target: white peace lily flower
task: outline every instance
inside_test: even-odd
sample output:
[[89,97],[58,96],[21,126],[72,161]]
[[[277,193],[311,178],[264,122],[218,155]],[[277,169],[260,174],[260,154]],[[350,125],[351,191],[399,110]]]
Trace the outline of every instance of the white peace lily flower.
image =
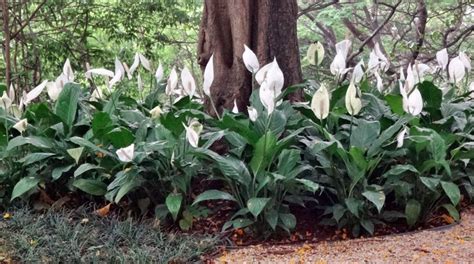
[[313,65],[319,65],[321,64],[325,54],[325,51],[323,45],[319,42],[317,42],[310,45],[307,52],[307,58],[310,64]]
[[403,107],[404,111],[413,115],[414,116],[418,115],[422,112],[423,106],[423,100],[420,91],[416,88],[412,91],[410,95],[408,95],[407,89],[403,87],[401,83],[400,84],[400,94],[402,95],[403,101]]
[[376,54],[379,59],[379,65],[381,70],[385,72],[389,69],[390,63],[386,56],[383,53],[380,48],[379,43],[376,43],[374,49]]
[[379,73],[376,71],[374,74],[374,75],[376,78],[376,86],[379,92],[382,93],[384,89],[383,85],[383,81]]
[[165,91],[166,95],[171,96],[174,92],[177,86],[178,82],[178,76],[176,71],[174,67],[173,68],[167,81],[167,85]]
[[160,106],[157,106],[155,107],[151,110],[150,111],[151,116],[154,120],[155,119],[159,118],[162,113],[162,108],[161,110]]
[[324,84],[314,93],[311,103],[311,108],[315,115],[318,119],[322,120],[328,117],[329,113],[330,101],[330,96],[328,91]]
[[268,115],[269,115],[274,111],[275,107],[275,103],[274,92],[270,89],[268,81],[266,79],[260,87],[259,92],[260,102],[261,100],[262,104],[267,110]]
[[10,84],[10,87],[8,92],[8,96],[11,100],[12,102],[15,101],[15,91],[13,85],[14,84]]
[[147,70],[150,72],[152,72],[151,65],[150,61],[143,55],[140,53],[138,53],[139,55],[140,64]]
[[364,71],[363,69],[364,65],[364,61],[362,59],[354,68],[353,70],[352,79],[356,84],[360,83],[364,75]]
[[27,129],[28,123],[27,119],[23,119],[19,121],[12,127],[14,128],[21,133],[22,133]]
[[464,77],[466,73],[465,68],[465,66],[459,55],[451,60],[449,64],[448,69],[449,78],[451,83],[457,83],[461,81]]
[[459,53],[459,57],[460,59],[463,63],[464,67],[465,67],[467,72],[470,72],[472,67],[471,66],[471,61],[469,57],[464,53],[466,52],[460,51]]
[[42,92],[46,86],[46,85],[48,82],[48,80],[45,80],[39,85],[26,94],[25,94],[23,102],[24,105],[28,105],[28,104],[39,96]]
[[70,61],[69,59],[66,59],[66,61],[63,67],[63,71],[64,75],[68,82],[73,82],[75,78],[73,70],[71,66]]
[[47,92],[49,97],[53,102],[57,100],[62,90],[62,87],[59,85],[57,85],[57,82],[48,82],[46,85]]
[[276,57],[273,61],[271,66],[268,71],[266,75],[266,81],[268,85],[268,88],[273,92],[273,96],[275,100],[281,93],[284,85],[284,75],[280,68],[276,59]]
[[234,105],[232,111],[232,113],[237,114],[239,113],[239,111],[235,98],[234,100]]
[[405,77],[403,69],[403,67],[400,67],[399,72],[400,70],[399,76],[400,74],[399,79],[399,80],[404,81],[405,81]]
[[338,77],[342,75],[346,70],[346,63],[345,59],[342,54],[338,53],[337,53],[333,61],[330,65],[330,70],[332,74]]
[[244,52],[242,56],[243,61],[248,71],[249,71],[253,74],[255,74],[259,69],[260,65],[256,55],[248,46],[244,44]]
[[349,51],[350,48],[352,43],[350,40],[346,39],[346,40],[341,41],[337,43],[336,43],[335,47],[336,49],[336,53],[339,53],[344,56],[342,57],[345,59],[347,58]]
[[103,98],[103,94],[101,90],[98,88],[96,88],[92,93],[89,100],[95,102],[99,101],[98,100]]
[[114,72],[111,71],[103,68],[98,68],[96,69],[91,69],[86,72],[86,77],[87,75],[91,76],[96,75],[104,76],[112,78],[114,77]]
[[161,63],[160,63],[158,68],[157,69],[155,73],[155,78],[158,84],[159,84],[162,79],[164,75],[164,71]]
[[123,63],[123,66],[125,71],[127,75],[127,77],[130,81],[131,80],[133,76],[132,75],[128,66],[126,63]]
[[114,61],[115,66],[114,75],[112,79],[110,80],[109,85],[111,87],[112,87],[121,80],[125,74],[125,69],[123,65],[118,59],[119,58],[115,58],[115,63]]
[[447,48],[444,48],[436,53],[436,57],[438,64],[439,68],[443,71],[445,70],[449,62],[449,56],[447,50]]
[[254,107],[250,106],[247,107],[247,108],[249,116],[249,119],[253,122],[255,122],[256,121],[258,117],[258,113],[256,109]]
[[143,89],[144,85],[140,75],[139,73],[137,76],[137,87],[139,91],[143,91]]
[[140,63],[140,56],[138,52],[134,54],[134,60],[131,66],[130,67],[129,72],[130,74],[129,77],[130,80],[133,75],[133,74],[138,67]]
[[120,161],[127,163],[132,161],[134,157],[134,153],[135,147],[134,149],[134,144],[132,144],[127,147],[118,149],[116,152],[117,155]]
[[195,81],[191,73],[187,67],[185,66],[181,73],[181,79],[184,93],[189,96],[193,97],[195,93],[196,89],[196,86]]
[[8,96],[6,92],[4,91],[2,95],[2,97],[0,97],[0,108],[2,108],[6,110],[7,110],[11,107],[12,103],[12,101]]
[[209,60],[206,65],[204,72],[203,89],[204,94],[208,96],[209,97],[211,97],[211,94],[210,89],[214,80],[214,66],[213,62],[214,58],[214,54],[213,56],[212,54]]
[[354,83],[352,82],[351,82],[347,90],[345,97],[345,102],[346,108],[349,113],[349,114],[353,116],[358,114],[362,108],[362,103],[361,99],[357,97],[357,89]]
[[397,142],[397,148],[401,148],[403,145],[405,136],[407,133],[407,129],[405,126],[404,129],[401,130],[398,134],[396,138]]
[[431,72],[431,67],[426,64],[420,63],[416,63],[416,64],[412,66],[412,68],[415,80],[416,83],[420,83],[424,81],[424,78],[426,74]]
[[268,71],[271,67],[273,63],[272,61],[264,66],[256,73],[255,78],[258,84],[261,85],[263,85],[262,84],[266,78],[267,73]]
[[187,126],[183,123],[184,128],[185,126],[186,134],[186,138],[190,144],[190,145],[194,147],[198,147],[199,141],[199,136],[202,131],[203,127],[198,121],[194,120],[190,123],[189,127]]

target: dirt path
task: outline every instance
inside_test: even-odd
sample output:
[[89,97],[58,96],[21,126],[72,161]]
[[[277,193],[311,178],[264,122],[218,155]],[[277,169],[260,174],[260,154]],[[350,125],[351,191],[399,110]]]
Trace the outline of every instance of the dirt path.
[[369,238],[330,242],[322,242],[313,244],[280,246],[253,246],[230,251],[216,259],[216,263],[304,263],[432,263],[474,263],[474,207],[464,213],[461,224],[452,227],[423,231],[401,235]]

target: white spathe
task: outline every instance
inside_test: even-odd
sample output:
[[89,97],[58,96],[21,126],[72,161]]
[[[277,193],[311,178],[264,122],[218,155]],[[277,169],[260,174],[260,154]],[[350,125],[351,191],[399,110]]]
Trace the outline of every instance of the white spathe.
[[247,108],[249,116],[249,119],[253,122],[255,122],[256,121],[258,117],[258,113],[256,109],[254,107],[250,106],[247,107]]
[[405,126],[397,135],[396,139],[397,141],[397,148],[401,148],[403,145],[405,136],[407,133],[407,129]]
[[330,101],[330,96],[328,91],[324,84],[314,93],[311,103],[311,108],[313,112],[318,119],[322,120],[328,117],[329,113]]
[[204,72],[203,85],[203,91],[206,96],[211,97],[211,94],[210,89],[214,80],[214,55],[211,55],[210,59],[209,60],[206,65]]
[[243,52],[242,57],[245,67],[246,65],[247,70],[254,74],[259,70],[260,65],[258,59],[256,55],[248,46],[244,44],[244,54]]
[[134,144],[132,144],[127,147],[118,149],[116,152],[117,155],[120,161],[127,163],[132,161],[134,157],[134,154],[135,148]]
[[362,108],[362,103],[361,99],[357,97],[357,89],[354,83],[352,82],[351,82],[347,90],[345,97],[345,105],[347,110],[349,114],[353,116],[358,114]]
[[307,52],[307,56],[308,62],[312,65],[316,65],[316,66],[321,64],[323,60],[325,53],[325,51],[323,45],[319,42],[315,42],[317,43],[312,43],[309,47]]
[[239,113],[239,111],[236,100],[234,98],[234,105],[232,111],[232,113],[237,114]]
[[27,129],[28,123],[27,119],[25,118],[26,119],[22,119],[16,123],[13,127],[15,129],[21,133],[22,133]]
[[364,76],[364,74],[365,74],[363,69],[364,65],[364,61],[362,60],[354,67],[352,75],[352,79],[356,84],[360,83],[360,82]]
[[158,68],[157,69],[155,73],[155,78],[157,83],[159,84],[162,79],[164,75],[164,70],[162,64],[160,63]]
[[186,138],[190,144],[190,145],[194,147],[198,147],[199,141],[199,136],[202,131],[203,127],[197,120],[192,120],[189,126],[186,126],[183,122],[183,125],[186,131]]
[[463,62],[459,56],[457,56],[450,61],[448,69],[449,79],[451,83],[459,83],[464,77],[466,73],[465,66]]
[[196,89],[196,84],[194,79],[191,73],[187,67],[185,66],[182,71],[181,74],[181,78],[184,94],[193,97],[195,93]]
[[444,48],[436,53],[436,57],[438,64],[439,68],[444,71],[446,68],[449,62],[449,57],[448,53],[447,48]]
[[2,97],[0,97],[0,108],[7,110],[11,107],[12,103],[12,101],[8,95],[7,94],[5,90],[2,94]]
[[151,110],[150,111],[151,117],[154,119],[156,119],[160,117],[162,113],[162,108],[161,110],[160,106],[157,106],[155,107]]
[[45,80],[39,85],[31,90],[31,91],[24,95],[23,103],[24,105],[28,105],[28,104],[39,96],[42,92],[46,86],[48,82],[48,80]]
[[166,95],[171,96],[176,88],[178,83],[178,76],[175,68],[173,67],[167,81],[167,85],[165,91]]

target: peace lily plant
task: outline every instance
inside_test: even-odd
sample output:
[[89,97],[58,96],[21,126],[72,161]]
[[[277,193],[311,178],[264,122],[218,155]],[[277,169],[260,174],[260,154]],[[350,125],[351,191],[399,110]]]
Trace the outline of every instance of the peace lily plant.
[[[140,204],[137,214],[145,214],[151,209],[161,224],[177,223],[181,229],[189,230],[197,218],[206,216],[212,210],[205,207],[211,200],[227,200],[235,210],[222,229],[240,228],[265,235],[280,231],[290,232],[298,223],[293,208],[321,208],[315,216],[325,224],[349,229],[356,236],[366,232],[372,234],[379,224],[401,219],[413,228],[430,220],[434,212],[440,211],[458,221],[461,197],[472,200],[474,181],[470,174],[474,167],[472,157],[474,105],[473,84],[469,82],[471,67],[469,56],[463,52],[452,53],[447,48],[437,52],[435,64],[414,62],[401,68],[399,74],[387,75],[393,64],[377,43],[367,55],[368,61],[351,57],[351,40],[343,40],[335,45],[336,55],[328,68],[337,80],[317,81],[284,89],[284,76],[277,57],[264,65],[247,45],[242,46],[242,61],[252,78],[252,93],[246,113],[239,98],[232,98],[234,102],[232,109],[217,112],[213,96],[214,72],[219,54],[211,55],[204,70],[202,87],[188,67],[170,67],[167,77],[162,63],[156,64],[139,52],[135,53],[130,67],[120,57],[114,58],[114,71],[102,67],[88,68],[83,75],[76,74],[67,58],[58,77],[52,81],[45,80],[20,96],[14,89],[0,86],[0,185],[6,186],[8,197],[0,197],[1,203],[36,197],[37,193],[54,189],[59,196],[77,192],[85,197],[96,196],[117,204]],[[308,49],[306,62],[319,68],[324,67],[325,51],[321,43],[314,43]],[[291,103],[285,99],[287,92],[302,88],[303,97],[310,103]],[[209,186],[224,186],[216,189],[195,188],[197,183],[210,182]],[[212,109],[210,115],[204,111],[203,100],[208,100]],[[88,79],[87,85],[81,84],[83,76]],[[349,58],[354,59],[355,66],[349,66]]]

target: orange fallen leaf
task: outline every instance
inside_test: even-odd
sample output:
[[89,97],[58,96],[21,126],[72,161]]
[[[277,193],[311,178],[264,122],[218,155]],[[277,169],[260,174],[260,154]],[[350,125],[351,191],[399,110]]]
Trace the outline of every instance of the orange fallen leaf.
[[101,217],[104,217],[108,215],[110,211],[111,202],[110,204],[109,202],[109,204],[101,208],[96,210],[95,213]]
[[9,213],[4,213],[3,218],[5,220],[7,220],[11,218],[11,214]]
[[453,224],[455,221],[453,217],[452,219],[452,217],[445,214],[444,214],[440,217],[444,220],[443,221],[449,224]]

